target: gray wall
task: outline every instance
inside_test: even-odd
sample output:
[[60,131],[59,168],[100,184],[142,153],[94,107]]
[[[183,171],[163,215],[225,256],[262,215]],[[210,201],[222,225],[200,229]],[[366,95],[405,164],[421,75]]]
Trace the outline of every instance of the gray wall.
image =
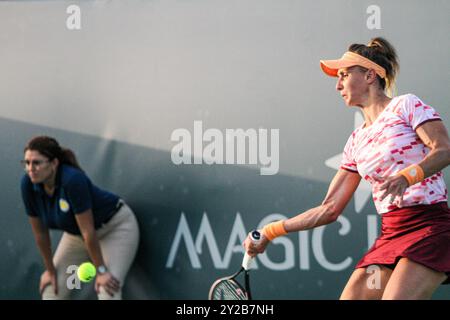
[[[332,158],[339,155],[358,118],[356,111],[345,106],[334,88],[336,80],[326,77],[320,70],[318,59],[339,57],[351,42],[367,43],[371,37],[382,35],[394,44],[400,57],[401,69],[397,84],[399,94],[414,93],[439,111],[446,126],[450,128],[449,18],[450,3],[444,0],[420,1],[255,1],[192,0],[187,1],[4,1],[0,2],[0,142],[2,147],[0,176],[2,212],[0,216],[0,298],[38,299],[38,278],[43,269],[20,199],[19,180],[23,172],[19,164],[24,144],[32,135],[49,134],[75,150],[83,167],[98,185],[123,196],[135,211],[140,222],[142,241],[125,289],[126,298],[204,299],[214,278],[234,272],[242,257],[241,242],[246,232],[276,214],[291,216],[320,203],[335,172]],[[379,221],[366,186],[362,185],[338,223],[279,239],[257,263],[258,269],[253,272],[255,299],[336,299],[355,265],[373,239],[374,227]],[[279,173],[262,176],[258,165],[175,165],[171,160],[171,150],[177,144],[170,138],[175,129],[186,128],[193,134],[195,120],[202,121],[204,129],[275,129],[279,130]],[[81,9],[81,30],[68,30],[66,7],[76,3]],[[366,9],[374,3],[381,8],[381,30],[368,30]],[[449,299],[449,289],[441,285],[434,298]],[[176,235],[181,229],[186,237],[177,248]],[[87,289],[79,295],[93,297]],[[189,287],[188,291],[176,290],[181,285]],[[54,246],[61,234],[54,232]],[[182,229],[184,220],[190,230]]]

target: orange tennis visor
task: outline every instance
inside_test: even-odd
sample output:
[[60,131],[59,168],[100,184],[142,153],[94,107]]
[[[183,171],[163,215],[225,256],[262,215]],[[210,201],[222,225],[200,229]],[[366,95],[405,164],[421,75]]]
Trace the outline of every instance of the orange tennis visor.
[[369,59],[362,56],[353,52],[347,51],[340,59],[334,60],[320,60],[320,64],[323,71],[328,75],[334,77],[338,77],[337,73],[339,69],[344,68],[350,67],[358,65],[368,69],[374,69],[377,74],[382,78],[385,78],[386,72],[384,68]]

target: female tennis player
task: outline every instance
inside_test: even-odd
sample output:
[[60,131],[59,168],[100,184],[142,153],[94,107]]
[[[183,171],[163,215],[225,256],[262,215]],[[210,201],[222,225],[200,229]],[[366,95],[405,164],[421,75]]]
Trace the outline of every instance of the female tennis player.
[[[341,95],[347,106],[354,106],[362,111],[366,122],[352,132],[345,147],[341,167],[332,181],[323,203],[292,218],[267,224],[262,230],[263,239],[255,245],[248,237],[244,243],[247,252],[253,256],[264,251],[270,241],[285,234],[309,229],[334,222],[343,211],[363,178],[371,183],[374,203],[382,219],[382,230],[374,244],[358,263],[341,295],[341,299],[429,299],[440,284],[450,282],[450,211],[447,203],[448,193],[441,170],[450,165],[450,140],[446,129],[438,113],[415,95],[407,94],[391,98],[388,93],[392,90],[399,67],[396,51],[390,43],[382,38],[374,38],[366,45],[353,43],[339,60],[321,60],[321,68],[329,76],[337,77],[336,89]],[[368,279],[374,275],[365,271],[371,265],[378,265],[381,285],[377,288],[368,285]]]
[[[43,259],[46,270],[42,274],[39,288],[43,299],[70,299],[71,288],[67,285],[68,267],[73,265],[77,266],[90,259],[98,270],[95,282],[95,289],[100,300],[121,299],[123,282],[132,263],[138,247],[139,231],[135,216],[126,203],[116,195],[95,186],[81,169],[73,152],[69,149],[62,148],[54,138],[42,136],[32,138],[25,147],[23,164],[26,172],[21,181],[22,196],[36,242]],[[56,229],[64,231],[55,253],[52,257],[49,229]]]

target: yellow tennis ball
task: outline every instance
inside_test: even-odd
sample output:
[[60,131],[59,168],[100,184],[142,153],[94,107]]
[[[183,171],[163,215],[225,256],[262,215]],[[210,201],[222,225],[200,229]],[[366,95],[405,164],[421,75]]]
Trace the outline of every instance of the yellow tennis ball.
[[94,278],[96,274],[96,270],[95,266],[92,263],[88,262],[84,262],[86,263],[82,263],[78,268],[77,273],[78,278],[83,282],[89,282]]

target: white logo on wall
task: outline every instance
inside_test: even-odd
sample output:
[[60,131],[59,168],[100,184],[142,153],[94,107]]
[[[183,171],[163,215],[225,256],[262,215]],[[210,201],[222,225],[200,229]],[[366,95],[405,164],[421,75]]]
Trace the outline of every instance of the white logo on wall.
[[172,149],[171,154],[171,159],[173,163],[177,165],[186,164],[241,164],[260,165],[260,175],[273,175],[278,173],[279,167],[279,129],[235,129],[226,129],[224,134],[221,130],[215,128],[211,128],[204,130],[202,121],[194,121],[193,135],[188,129],[180,128],[173,131],[171,135],[171,141],[178,142]]
[[[372,192],[370,183],[363,179],[361,181],[354,195],[355,212],[360,213],[367,203],[367,202],[371,196]],[[342,153],[325,160],[325,165],[336,170],[339,170],[341,163],[342,157]],[[364,120],[362,116],[359,112],[356,112],[354,118],[354,128],[356,128],[363,124]]]
[[[221,255],[214,232],[209,221],[208,215],[204,211],[197,236],[193,237],[186,215],[182,212],[170,249],[165,268],[174,268],[175,260],[180,249],[186,249],[191,265],[194,269],[202,269],[201,259],[211,259],[215,269],[227,269],[234,253],[242,257],[244,253],[242,244],[247,235],[247,229],[244,225],[241,215],[238,211],[231,230],[224,254]],[[267,252],[258,256],[253,267],[258,268],[258,263],[271,270],[288,270],[296,267],[296,261],[299,261],[299,270],[310,270],[312,256],[322,268],[331,271],[342,271],[352,265],[353,259],[345,254],[337,261],[331,262],[326,256],[323,243],[324,234],[328,226],[321,226],[312,230],[298,232],[298,240],[294,241],[287,237],[282,237],[272,240],[275,250],[283,250],[283,261],[273,262]],[[341,225],[337,233],[341,236],[347,236],[351,230],[351,223],[345,216],[340,216],[336,222]],[[257,225],[259,229],[266,224],[274,220],[287,219],[284,215],[274,213],[267,216]],[[376,234],[377,222],[368,218],[368,228],[375,230],[368,234]],[[368,238],[368,247],[373,243],[374,238]],[[208,248],[209,254],[203,252],[203,248]]]

